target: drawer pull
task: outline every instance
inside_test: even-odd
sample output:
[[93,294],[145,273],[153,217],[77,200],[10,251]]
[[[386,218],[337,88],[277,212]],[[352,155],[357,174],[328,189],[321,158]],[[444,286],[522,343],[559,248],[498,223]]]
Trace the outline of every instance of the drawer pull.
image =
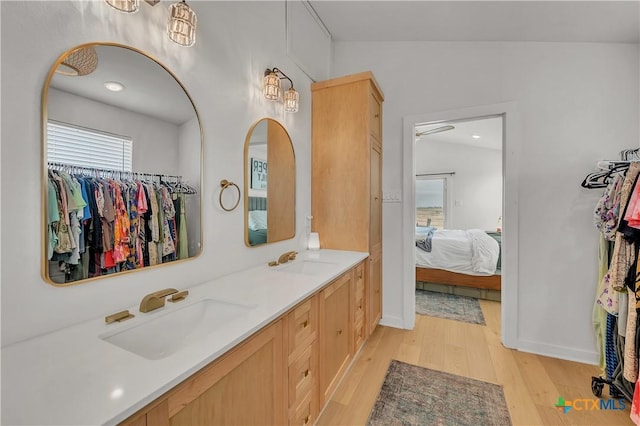
[[304,378],[308,377],[310,371],[309,370],[308,368],[307,370],[306,370],[302,373]]
[[362,302],[358,307],[358,309],[362,309],[363,307]]
[[309,423],[310,417],[311,416],[307,415],[304,420],[304,421],[303,425],[307,425]]
[[336,330],[336,335],[341,335],[343,331],[342,329],[338,329],[340,330]]
[[358,278],[358,279],[362,279],[362,273],[359,273]]
[[308,320],[306,320],[301,324],[302,328],[306,328],[309,324]]
[[377,112],[374,116],[375,118],[379,118],[379,114]]

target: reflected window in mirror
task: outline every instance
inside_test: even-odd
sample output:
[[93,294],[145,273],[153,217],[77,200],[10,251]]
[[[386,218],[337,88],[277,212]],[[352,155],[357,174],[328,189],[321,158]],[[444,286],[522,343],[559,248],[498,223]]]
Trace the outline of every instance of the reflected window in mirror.
[[[92,279],[164,265],[198,256],[201,250],[201,187],[202,131],[197,111],[185,88],[166,67],[135,48],[115,44],[97,43],[76,47],[64,53],[53,65],[44,86],[42,110],[43,140],[43,179],[44,219],[43,276],[48,283],[59,286],[82,283]],[[90,50],[96,55],[90,66],[77,73],[69,73],[67,69],[84,67],[77,61],[78,53]]]
[[285,128],[277,121],[269,118],[265,118],[260,120],[251,127],[245,141],[245,245],[252,247],[293,238],[295,234],[295,157],[292,142]]

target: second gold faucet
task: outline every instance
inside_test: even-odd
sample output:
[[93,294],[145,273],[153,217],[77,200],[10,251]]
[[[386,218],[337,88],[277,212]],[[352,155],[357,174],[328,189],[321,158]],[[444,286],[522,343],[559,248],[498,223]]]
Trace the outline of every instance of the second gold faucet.
[[267,264],[270,266],[276,266],[280,264],[286,263],[295,259],[297,254],[299,254],[295,251],[288,251],[290,252],[286,252],[279,257],[277,261],[272,261]]

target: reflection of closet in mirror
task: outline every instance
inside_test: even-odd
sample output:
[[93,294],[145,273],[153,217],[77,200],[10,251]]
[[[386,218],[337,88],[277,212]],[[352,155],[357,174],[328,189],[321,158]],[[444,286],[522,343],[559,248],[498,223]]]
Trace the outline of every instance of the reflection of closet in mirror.
[[295,237],[295,158],[292,144],[289,135],[283,126],[273,119],[265,118],[254,124],[248,133],[245,143],[245,242],[249,247],[289,239]]
[[[55,285],[75,284],[84,280],[189,258],[199,254],[201,245],[200,196],[202,140],[199,118],[191,100],[181,84],[165,67],[136,49],[113,44],[94,44],[72,49],[61,56],[51,69],[43,91],[44,197],[51,211],[43,213],[46,233],[43,268],[45,279]],[[94,48],[98,65],[87,74],[71,75],[55,72],[63,67],[67,70],[82,66],[73,62],[74,51]],[[88,206],[82,213],[67,202],[78,189]]]

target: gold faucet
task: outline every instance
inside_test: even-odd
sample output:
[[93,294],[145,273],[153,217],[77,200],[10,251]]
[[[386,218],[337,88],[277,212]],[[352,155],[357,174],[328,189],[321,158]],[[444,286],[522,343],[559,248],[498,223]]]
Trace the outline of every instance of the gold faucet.
[[291,251],[283,254],[278,258],[278,264],[286,263],[295,259],[297,254],[297,252],[295,251]]
[[144,313],[149,312],[154,310],[165,306],[165,297],[173,294],[179,291],[173,288],[168,288],[162,290],[151,293],[145,296],[141,301],[139,310]]

